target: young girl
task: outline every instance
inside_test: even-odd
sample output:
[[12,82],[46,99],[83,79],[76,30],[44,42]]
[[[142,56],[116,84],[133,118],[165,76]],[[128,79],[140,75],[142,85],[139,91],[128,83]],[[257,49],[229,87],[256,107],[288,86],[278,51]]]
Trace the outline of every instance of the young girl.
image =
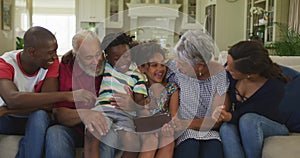
[[[135,52],[135,61],[138,66],[139,70],[147,76],[148,82],[147,80],[148,95],[151,100],[148,107],[149,114],[153,115],[160,112],[162,113],[169,112],[173,118],[176,115],[178,108],[179,101],[178,96],[178,86],[174,83],[169,83],[165,80],[165,76],[168,68],[164,65],[166,60],[165,57],[164,52],[159,45],[153,42],[144,43],[134,47],[132,51]],[[148,134],[142,135],[142,148],[139,157],[173,157],[174,143],[174,131],[169,124],[165,124],[161,130],[161,135],[158,139],[156,135],[152,134]]]

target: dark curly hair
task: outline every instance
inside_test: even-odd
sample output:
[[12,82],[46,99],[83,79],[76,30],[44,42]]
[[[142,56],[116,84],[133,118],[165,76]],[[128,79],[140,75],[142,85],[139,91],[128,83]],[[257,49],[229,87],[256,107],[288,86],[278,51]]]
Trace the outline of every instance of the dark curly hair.
[[125,44],[129,46],[130,46],[130,45],[132,41],[132,37],[124,33],[120,32],[121,33],[111,33],[105,36],[103,40],[101,45],[101,49],[106,53],[104,54],[108,54],[109,52],[109,50],[112,46],[113,47],[120,45]]
[[131,49],[132,57],[132,59],[138,66],[146,64],[154,55],[155,53],[159,53],[163,55],[164,59],[165,57],[165,52],[158,43],[154,41],[150,41],[148,42],[144,42],[137,45]]
[[284,76],[283,77],[282,71],[280,66],[272,61],[267,50],[262,44],[262,43],[255,41],[242,41],[234,45],[229,49],[228,54],[232,57],[234,61],[235,67],[238,71],[244,74],[258,74],[266,78],[277,78],[285,82],[289,81],[287,80],[289,79]]

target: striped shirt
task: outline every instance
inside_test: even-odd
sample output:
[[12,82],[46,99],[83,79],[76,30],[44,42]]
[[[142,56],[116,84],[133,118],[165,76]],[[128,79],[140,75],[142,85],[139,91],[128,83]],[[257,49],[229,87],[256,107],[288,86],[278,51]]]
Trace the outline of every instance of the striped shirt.
[[[168,73],[168,78],[170,82],[175,82],[180,89],[179,94],[180,103],[179,110],[179,116],[183,119],[189,119],[211,117],[213,111],[212,107],[213,99],[216,94],[220,96],[226,93],[229,85],[229,81],[227,77],[226,70],[224,70],[212,76],[205,80],[199,80],[185,75],[178,70],[175,66],[175,62],[173,60],[169,65],[170,70]],[[205,140],[216,139],[221,140],[218,132],[214,130],[205,131],[203,130],[199,130],[187,129],[178,137],[176,145],[178,145],[182,142],[190,138],[201,140]]]
[[127,93],[124,87],[127,86],[135,93],[143,94],[143,95],[147,96],[146,79],[141,73],[136,70],[130,70],[125,73],[121,73],[115,70],[110,64],[106,63],[102,82],[100,88],[98,99],[95,106],[99,105],[111,107],[110,102],[112,101],[108,100],[114,96],[111,95],[118,93]]

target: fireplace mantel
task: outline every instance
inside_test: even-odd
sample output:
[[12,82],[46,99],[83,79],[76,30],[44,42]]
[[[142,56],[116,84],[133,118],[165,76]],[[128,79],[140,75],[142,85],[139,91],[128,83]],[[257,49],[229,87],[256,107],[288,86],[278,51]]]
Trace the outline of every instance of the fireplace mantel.
[[181,5],[179,4],[151,4],[131,3],[127,3],[128,9],[128,16],[131,17],[170,17],[175,18],[179,16],[179,12],[178,9],[179,9]]
[[180,16],[179,12],[180,4],[158,4],[132,3],[127,3],[128,9],[128,16],[130,19],[130,31],[132,36],[133,34],[136,38],[136,40],[142,41],[146,41],[155,39],[159,41],[162,46],[174,46],[174,39],[176,19]]

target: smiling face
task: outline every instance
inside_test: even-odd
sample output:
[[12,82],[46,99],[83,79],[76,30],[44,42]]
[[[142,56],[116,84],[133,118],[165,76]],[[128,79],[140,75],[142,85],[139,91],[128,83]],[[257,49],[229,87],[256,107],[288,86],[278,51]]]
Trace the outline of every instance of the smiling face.
[[140,66],[140,70],[145,74],[146,74],[149,84],[151,85],[155,83],[162,83],[164,78],[166,74],[167,69],[165,65],[165,60],[162,54],[158,52],[156,54],[155,52],[153,56],[147,63],[142,66]]
[[[56,61],[57,57],[57,56],[56,52],[58,47],[56,38],[55,37],[50,31],[42,27],[36,26],[34,26],[27,30],[24,35],[24,47],[23,52],[28,55],[29,55],[31,62],[32,63],[28,63],[28,72],[33,71],[35,71],[41,68],[46,69],[48,69],[50,65],[52,65],[55,59]],[[25,64],[26,66],[26,63],[22,63]]]
[[228,54],[227,59],[227,65],[225,69],[230,73],[233,78],[237,80],[245,78],[247,78],[247,74],[244,74],[240,72],[235,68],[235,64],[233,59],[230,54],[229,56]]
[[54,38],[53,40],[50,40],[41,45],[41,46],[33,48],[34,47],[28,48],[35,53],[34,57],[35,55],[35,61],[38,67],[40,67],[44,69],[47,69],[58,57],[56,52],[58,47],[57,42]]
[[104,65],[103,55],[99,45],[99,41],[96,39],[92,39],[94,40],[84,40],[81,44],[79,49],[79,53],[78,51],[77,54],[79,61],[79,65],[88,75],[93,76],[98,76],[102,74],[103,73]]
[[129,49],[129,46],[126,44],[122,44],[109,48],[106,58],[109,64],[115,68],[113,69],[115,69],[120,72],[123,73],[127,72],[131,63],[131,57]]

